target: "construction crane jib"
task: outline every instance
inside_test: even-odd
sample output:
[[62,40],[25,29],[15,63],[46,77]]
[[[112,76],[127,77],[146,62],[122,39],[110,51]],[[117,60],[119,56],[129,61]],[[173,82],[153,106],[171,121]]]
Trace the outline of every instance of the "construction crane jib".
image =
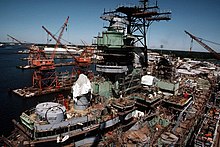
[[54,59],[56,51],[56,50],[61,43],[60,41],[62,37],[63,33],[63,32],[67,26],[68,20],[69,20],[69,16],[68,16],[63,25],[61,28],[60,34],[59,35],[57,39],[50,31],[48,31],[43,25],[42,27],[56,42],[56,43],[55,47],[51,56],[52,59]]
[[213,55],[216,59],[220,60],[220,55],[214,50],[206,44],[203,42],[202,43],[202,39],[197,37],[186,31],[183,31],[188,35],[189,35],[192,39],[196,41],[208,51],[213,54]]

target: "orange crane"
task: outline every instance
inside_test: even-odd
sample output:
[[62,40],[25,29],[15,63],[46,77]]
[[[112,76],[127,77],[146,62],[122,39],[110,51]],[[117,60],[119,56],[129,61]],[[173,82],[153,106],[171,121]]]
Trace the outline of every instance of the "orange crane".
[[[57,46],[61,44],[60,41],[60,40],[63,34],[64,29],[67,27],[68,19],[69,21],[69,15],[66,20],[61,29],[61,31],[59,35],[57,40],[56,41],[55,49],[54,50],[51,56],[51,57],[53,60],[55,55],[56,49],[59,47]],[[53,36],[55,35],[52,35],[48,30],[47,34],[48,33]],[[43,26],[42,26],[42,28],[46,28]],[[47,29],[45,29],[45,30],[46,30]]]
[[37,47],[36,52],[33,53],[36,53],[32,60],[32,64],[37,67],[34,72],[33,77],[33,82],[32,82],[34,87],[37,87],[42,90],[44,88],[50,89],[51,88],[57,87],[59,86],[57,73],[56,73],[55,69],[54,62],[55,53],[56,49],[60,43],[60,40],[62,36],[63,32],[67,25],[69,17],[68,17],[65,22],[61,29],[61,31],[58,38],[55,48],[51,56],[50,57],[46,57],[43,50],[42,50]]
[[76,62],[79,63],[91,64],[92,60],[91,62],[91,57],[93,53],[93,51],[94,49],[90,47],[87,47],[80,55],[79,57],[74,57],[76,58]]
[[[27,49],[29,50],[28,65],[33,66],[39,67],[39,66],[44,64],[45,65],[50,65],[54,62],[52,60],[48,59],[46,61],[46,57],[44,51],[39,48],[40,47],[33,45],[35,44],[31,44],[25,47],[29,48]],[[26,44],[11,36],[7,34],[7,36],[18,42],[20,44]]]
[[92,55],[94,54],[94,48],[90,46],[88,46],[83,40],[82,43],[83,43],[85,47],[84,51],[79,55],[81,56],[76,57],[76,62],[80,63],[91,64],[92,60],[91,62]]
[[[90,48],[92,47],[88,47],[79,55],[81,56],[75,56],[70,52],[69,51],[67,46],[65,45],[63,45],[66,50],[73,58],[76,63],[77,64],[81,66],[89,64],[91,64],[91,57],[93,53],[92,53],[94,49]],[[62,45],[60,41],[61,37],[60,37],[62,34],[58,37],[58,39],[49,31],[43,26],[41,27],[54,39],[57,43],[55,47],[56,49],[59,44]],[[54,57],[54,53],[53,51],[52,57]],[[64,26],[61,32],[61,34],[63,30],[64,30]],[[65,27],[65,24],[64,25]]]
[[[61,32],[58,38],[57,38],[48,30],[43,26],[42,27],[57,43],[55,47],[55,48],[59,46],[57,45],[62,45],[66,50],[67,53],[72,56],[72,57],[74,61],[75,65],[73,69],[73,73],[72,73],[73,75],[82,73],[87,74],[89,70],[87,69],[90,67],[91,63],[91,58],[93,54],[94,49],[91,47],[86,47],[84,51],[78,56],[73,55],[68,49],[69,48],[65,45],[61,44],[60,40],[61,38],[62,33],[65,27],[69,17],[68,17],[62,28]],[[54,52],[52,55],[52,59],[54,56]]]
[[[59,41],[53,34],[52,36],[52,33],[43,26],[42,27],[53,39],[57,42],[55,48],[51,56],[52,57],[54,57],[55,53],[55,49],[56,49],[58,45],[57,44],[60,44],[61,45],[60,39]],[[68,47],[65,45],[63,45],[68,53],[73,57],[76,62],[77,59],[73,54],[69,52]]]
[[193,41],[194,39],[196,41],[208,51],[213,54],[213,55],[216,59],[220,60],[220,55],[214,50],[206,44],[201,41],[204,39],[200,38],[199,38],[193,35],[186,31],[184,32],[191,37]]
[[[55,41],[57,41],[53,52],[51,56],[52,57],[47,58],[44,56],[42,56],[42,53],[43,51],[39,49],[37,50],[38,54],[36,55],[32,61],[33,66],[39,67],[42,69],[40,70],[47,69],[52,69],[56,68],[54,66],[54,60],[56,49],[60,43],[60,40],[62,36],[64,30],[67,25],[69,17],[69,15],[61,29],[61,31],[57,40]],[[45,30],[46,28],[42,26]],[[47,34],[49,32],[48,30]],[[51,35],[53,36],[52,33]]]

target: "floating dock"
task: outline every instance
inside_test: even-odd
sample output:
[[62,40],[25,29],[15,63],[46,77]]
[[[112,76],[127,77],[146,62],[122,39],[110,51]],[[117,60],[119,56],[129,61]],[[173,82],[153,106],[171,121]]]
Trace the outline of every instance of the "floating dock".
[[12,90],[15,94],[19,95],[19,96],[27,98],[30,97],[38,96],[52,93],[59,92],[67,90],[70,90],[71,88],[71,86],[65,86],[63,87],[57,87],[44,89],[40,89],[32,87],[25,88]]

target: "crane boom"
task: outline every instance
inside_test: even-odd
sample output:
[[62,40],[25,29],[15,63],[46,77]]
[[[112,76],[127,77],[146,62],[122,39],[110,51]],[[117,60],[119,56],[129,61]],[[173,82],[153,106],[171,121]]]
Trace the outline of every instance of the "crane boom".
[[[58,39],[49,31],[43,26],[41,27],[54,39],[57,43],[61,44],[59,39]],[[70,52],[69,51],[67,46],[65,44],[64,46],[65,48],[68,53],[73,57],[75,61],[77,61],[74,55]],[[55,48],[54,51],[56,48],[55,46]]]
[[53,39],[57,42],[59,42],[57,38],[49,31],[43,26],[42,27]]
[[55,54],[55,52],[59,44],[61,44],[60,41],[61,38],[63,34],[63,32],[67,25],[69,19],[69,15],[66,20],[65,21],[65,22],[62,27],[61,30],[60,35],[59,33],[58,39],[49,31],[43,26],[42,27],[56,42],[56,44],[53,52],[51,56],[52,60],[54,58]]
[[7,34],[7,36],[11,38],[21,44],[24,44],[22,42],[15,38]]
[[60,43],[60,40],[63,34],[63,32],[67,25],[69,18],[69,16],[68,16],[63,26],[62,27],[60,34],[61,35],[59,35],[57,40],[58,40],[55,47],[56,49]]
[[[55,51],[59,44],[61,44],[62,45],[60,41],[62,35],[64,30],[67,25],[69,17],[69,15],[65,22],[63,26],[62,27],[59,37],[57,38],[49,31],[43,26],[42,27],[56,42],[55,48],[51,56],[52,59],[54,59],[55,53]],[[76,57],[69,51],[67,46],[65,45],[63,45],[66,50],[66,52],[72,56],[74,60],[77,64],[84,63],[91,63],[91,58],[87,58],[83,57],[86,53],[87,50],[90,50],[88,49],[84,50],[80,56],[78,57]]]
[[216,59],[220,60],[220,55],[210,47],[206,44],[202,42],[202,40],[197,37],[186,31],[183,31],[193,39],[196,41],[207,50],[211,53],[213,54]]

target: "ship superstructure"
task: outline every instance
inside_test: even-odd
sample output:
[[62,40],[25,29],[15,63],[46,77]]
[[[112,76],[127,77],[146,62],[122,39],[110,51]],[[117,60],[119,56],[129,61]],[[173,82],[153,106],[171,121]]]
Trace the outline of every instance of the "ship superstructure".
[[103,56],[103,60],[96,65],[96,71],[101,74],[113,83],[118,91],[126,92],[131,91],[136,88],[137,84],[133,84],[133,81],[140,84],[140,80],[138,81],[143,73],[143,68],[148,66],[146,34],[147,30],[153,21],[170,20],[170,16],[171,12],[169,11],[161,13],[157,4],[153,6],[150,6],[148,0],[140,1],[140,5],[134,6],[120,6],[112,11],[104,12],[101,18],[109,22],[109,26],[106,27],[106,31],[103,31],[102,34],[98,35],[96,40],[97,50],[100,50],[99,55]]

